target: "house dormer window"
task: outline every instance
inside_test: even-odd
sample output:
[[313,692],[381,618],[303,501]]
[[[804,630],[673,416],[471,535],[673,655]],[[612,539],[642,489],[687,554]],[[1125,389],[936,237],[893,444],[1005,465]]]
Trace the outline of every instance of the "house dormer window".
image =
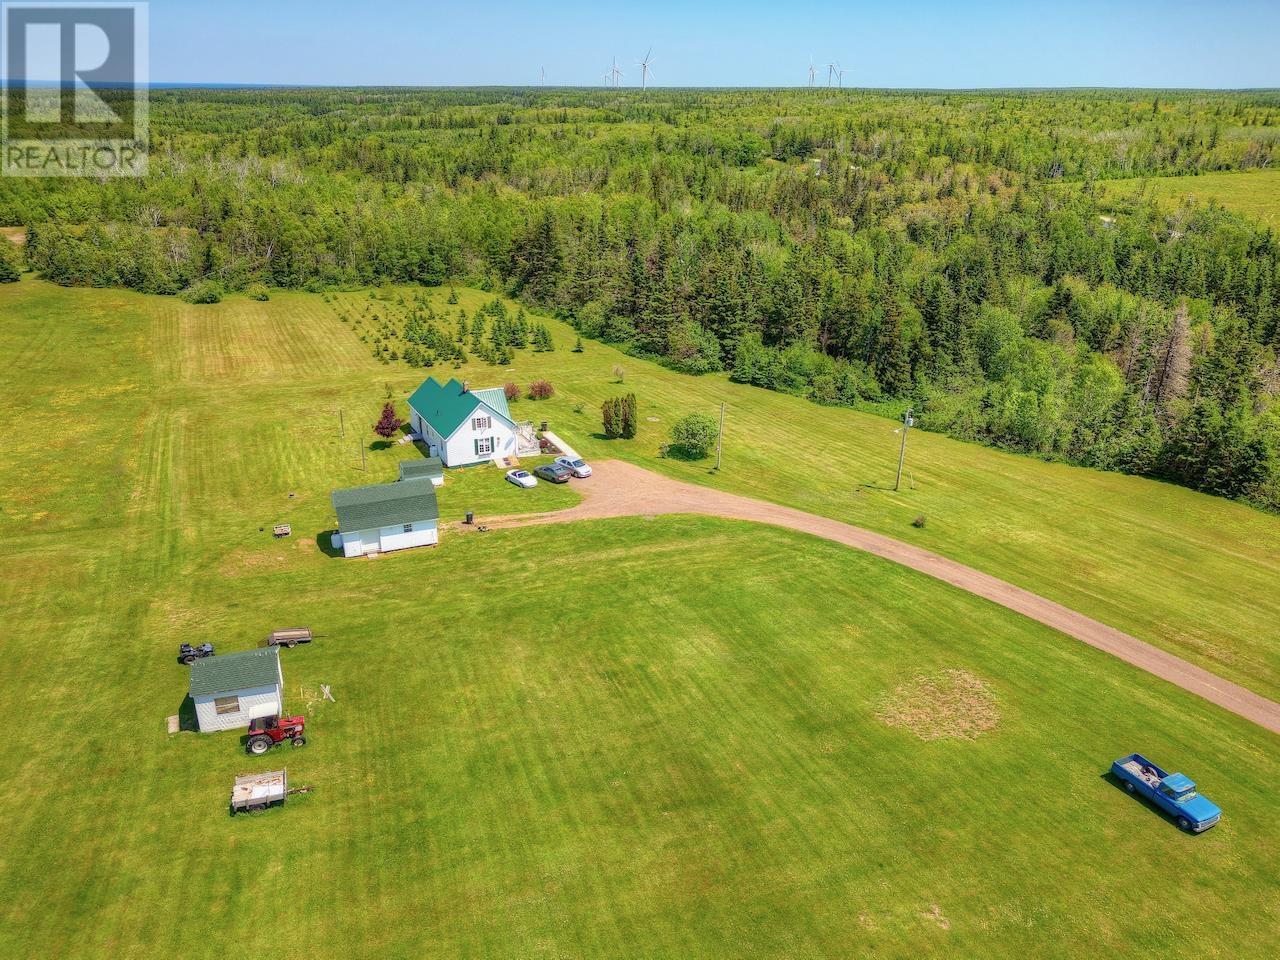
[[477,416],[472,419],[472,429],[476,431],[487,430],[491,429],[492,425],[492,418],[488,416]]

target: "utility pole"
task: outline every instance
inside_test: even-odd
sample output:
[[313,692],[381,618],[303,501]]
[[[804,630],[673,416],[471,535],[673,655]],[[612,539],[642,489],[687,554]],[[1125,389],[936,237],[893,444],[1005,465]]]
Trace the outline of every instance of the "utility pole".
[[340,408],[339,412],[340,430],[340,439],[345,439],[345,429],[343,412]]
[[366,448],[366,444],[360,442],[358,444],[360,448],[362,464],[361,470],[367,473]]
[[901,439],[900,452],[894,489],[895,493],[899,490],[901,477],[903,469],[907,439],[907,435],[911,426],[914,424],[913,415],[913,409],[909,406],[903,418],[902,436]]
[[721,405],[719,430],[717,442],[717,457],[716,470],[719,471],[721,465],[722,455],[722,448],[723,432],[725,413],[725,405],[722,401]]

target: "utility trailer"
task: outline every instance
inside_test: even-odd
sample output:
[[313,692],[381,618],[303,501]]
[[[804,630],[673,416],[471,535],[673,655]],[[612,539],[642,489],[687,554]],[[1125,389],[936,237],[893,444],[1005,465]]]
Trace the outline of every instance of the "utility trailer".
[[264,642],[262,646],[284,646],[292,648],[301,643],[310,643],[313,639],[313,634],[310,628],[287,628],[272,631]]
[[275,803],[283,803],[289,793],[286,769],[236,777],[230,799],[232,813],[247,811],[253,812],[263,810]]

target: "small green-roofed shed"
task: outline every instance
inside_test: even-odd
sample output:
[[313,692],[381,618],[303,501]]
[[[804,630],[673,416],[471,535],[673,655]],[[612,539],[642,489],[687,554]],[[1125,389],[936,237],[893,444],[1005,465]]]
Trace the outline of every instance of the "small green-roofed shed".
[[247,727],[256,718],[283,714],[283,683],[278,648],[269,647],[199,659],[190,666],[189,686],[198,728],[204,733]]
[[343,533],[371,530],[418,522],[438,520],[439,514],[434,485],[429,477],[418,479],[406,479],[395,483],[375,485],[333,491],[331,498],[337,516],[339,529]]
[[190,668],[190,692],[193,698],[226,693],[252,688],[274,686],[280,682],[279,652],[275,646],[241,652],[202,658],[194,661]]
[[399,463],[399,481],[405,481],[419,479],[429,479],[433,481],[443,478],[444,472],[443,463],[439,457],[431,457],[421,460],[404,460]]

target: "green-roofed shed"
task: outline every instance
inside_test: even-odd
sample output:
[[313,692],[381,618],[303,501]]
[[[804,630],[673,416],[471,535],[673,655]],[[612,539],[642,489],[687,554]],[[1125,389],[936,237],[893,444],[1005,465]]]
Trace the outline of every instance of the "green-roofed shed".
[[439,457],[445,466],[452,467],[488,461],[516,455],[516,427],[503,387],[472,390],[467,383],[452,379],[443,384],[429,377],[409,398],[411,428],[421,436],[433,457]]
[[190,694],[194,703],[199,729],[206,732],[247,727],[251,720],[259,717],[279,715],[283,712],[283,682],[278,647],[269,647],[199,659],[190,666]]
[[420,460],[404,460],[399,462],[399,481],[422,479],[430,479],[435,487],[442,486],[444,481],[444,470],[442,461],[437,457],[430,457]]
[[425,545],[433,545],[438,542],[438,508],[433,480],[429,477],[405,479],[394,483],[367,486],[333,491],[331,497],[338,523],[338,532],[333,535],[333,546],[349,557],[368,555]]

